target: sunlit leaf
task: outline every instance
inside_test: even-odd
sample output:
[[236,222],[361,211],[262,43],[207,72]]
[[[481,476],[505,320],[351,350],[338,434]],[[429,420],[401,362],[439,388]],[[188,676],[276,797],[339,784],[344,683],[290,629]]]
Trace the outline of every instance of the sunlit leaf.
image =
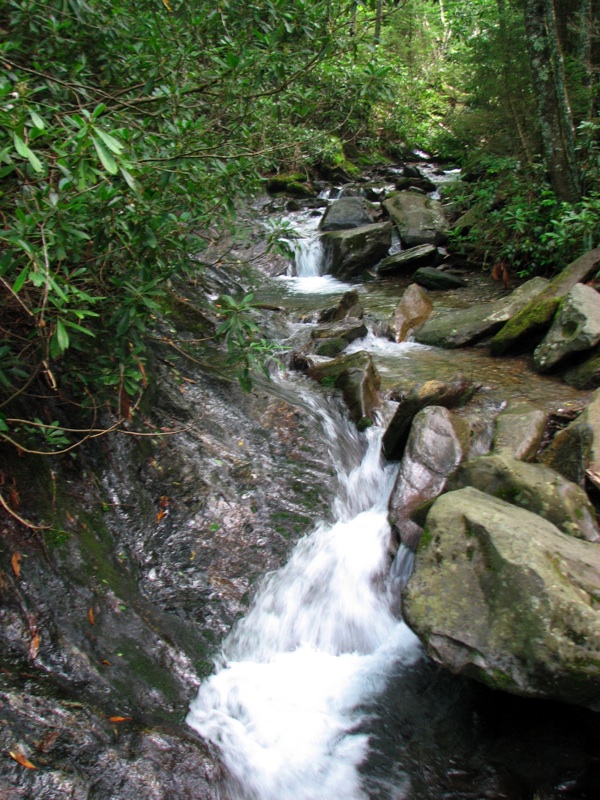
[[103,141],[109,149],[114,153],[118,155],[122,153],[123,149],[123,145],[115,138],[111,135],[104,131],[96,127],[93,128],[95,132]]
[[30,110],[30,116],[35,127],[41,130],[45,129],[45,123],[38,113],[33,110]]
[[25,768],[35,770],[39,768],[30,762],[23,754],[18,751],[9,751],[9,756],[15,761]]
[[118,172],[118,166],[113,156],[102,141],[91,135],[91,138],[99,158],[106,171],[113,175]]

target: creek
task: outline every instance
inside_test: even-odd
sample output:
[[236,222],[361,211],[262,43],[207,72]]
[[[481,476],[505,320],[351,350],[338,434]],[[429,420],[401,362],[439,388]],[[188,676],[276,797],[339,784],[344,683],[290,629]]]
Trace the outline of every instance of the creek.
[[[337,491],[328,518],[298,542],[286,565],[265,578],[247,615],[238,622],[223,644],[212,676],[203,682],[186,718],[190,726],[215,746],[226,768],[219,795],[228,800],[459,800],[466,798],[520,800],[534,798],[587,797],[588,760],[579,733],[565,738],[564,724],[582,731],[589,722],[583,711],[501,696],[437,669],[425,656],[417,638],[400,619],[399,590],[410,573],[411,553],[401,547],[392,563],[387,509],[398,465],[384,461],[380,444],[390,407],[384,408],[375,425],[362,434],[330,401],[332,397],[299,375],[274,378],[280,390],[318,419],[336,476]],[[371,352],[385,388],[432,378],[447,379],[460,370],[483,385],[474,412],[481,418],[482,451],[491,436],[491,420],[509,396],[525,396],[552,409],[577,403],[581,395],[552,378],[532,376],[523,359],[494,360],[477,350],[450,352],[411,343],[396,344],[371,333],[345,350]],[[289,217],[302,237],[297,241],[295,274],[277,278],[258,292],[259,300],[285,308],[289,318],[289,341],[313,320],[315,311],[338,300],[345,291],[357,288],[367,316],[388,317],[408,283],[398,279],[351,286],[321,273],[322,253],[316,232],[317,215],[302,211]],[[459,296],[437,293],[448,308],[465,307],[484,292],[492,299],[500,289],[483,278]]]

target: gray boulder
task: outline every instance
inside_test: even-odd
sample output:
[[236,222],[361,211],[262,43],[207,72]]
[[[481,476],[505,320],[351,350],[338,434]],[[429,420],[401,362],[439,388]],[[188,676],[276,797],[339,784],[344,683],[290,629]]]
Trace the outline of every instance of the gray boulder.
[[596,390],[590,403],[578,417],[565,428],[556,434],[548,448],[544,450],[537,459],[543,463],[551,467],[568,479],[583,486],[587,475],[595,484],[600,478],[600,390]]
[[456,427],[450,412],[443,406],[430,406],[421,410],[414,418],[400,467],[390,499],[390,521],[396,530],[402,543],[415,550],[423,529],[411,519],[411,514],[419,507],[435,498],[443,491],[447,478],[459,465],[463,457],[463,447],[461,443],[460,429]]
[[546,287],[548,281],[542,278],[534,278],[513,291],[510,295],[493,303],[477,305],[455,311],[433,314],[416,334],[416,340],[424,344],[448,348],[467,346],[475,343],[484,337],[491,335],[500,329],[504,323],[526,306]]
[[594,289],[584,284],[578,283],[569,291],[559,309],[546,336],[534,352],[534,364],[537,371],[542,372],[550,370],[570,355],[593,348],[600,342],[600,294]]
[[444,290],[462,288],[466,287],[467,283],[462,279],[452,274],[433,267],[421,267],[414,273],[413,278],[414,281],[424,287],[433,290]]
[[416,284],[410,284],[404,293],[396,309],[392,320],[389,327],[390,332],[396,342],[402,342],[407,339],[409,332],[426,320],[432,310],[433,306],[431,301],[424,290]]
[[477,388],[474,384],[462,375],[458,374],[447,382],[434,380],[428,381],[416,387],[400,400],[399,404],[383,436],[382,447],[384,455],[391,460],[401,458],[408,439],[413,419],[420,410],[431,405],[442,406],[452,408],[465,404],[473,395]]
[[402,242],[407,247],[425,244],[441,244],[445,243],[448,227],[448,222],[441,203],[426,196],[410,191],[400,191],[384,201],[383,205],[396,226]]
[[321,236],[324,249],[324,257],[325,271],[337,277],[344,278],[353,277],[374,266],[386,255],[391,244],[391,223],[386,222],[368,225],[348,230],[333,231],[325,233]]
[[403,593],[403,613],[407,622],[424,642],[430,657],[450,670],[481,681],[494,688],[532,697],[551,697],[600,711],[600,597],[599,545],[569,537],[539,516],[469,487],[438,497],[427,517],[425,532],[417,552],[414,572]]
[[423,266],[432,266],[439,262],[440,256],[438,248],[431,244],[426,244],[407,249],[386,258],[379,265],[378,270],[378,274],[384,276],[392,274],[411,274],[416,269]]
[[528,461],[533,459],[540,448],[547,423],[548,415],[546,411],[524,400],[511,399],[500,413],[496,419],[493,446],[493,450],[495,454],[503,453],[519,460]]
[[342,230],[360,227],[373,223],[373,218],[367,203],[363,198],[357,197],[345,196],[333,202],[326,210],[319,224],[319,228],[324,231]]
[[526,509],[546,519],[568,535],[594,542],[600,542],[600,532],[595,517],[595,512],[585,492],[576,484],[566,479],[554,470],[541,464],[524,463],[505,454],[479,457],[461,466],[449,483],[449,488],[458,489],[470,486],[505,501]]

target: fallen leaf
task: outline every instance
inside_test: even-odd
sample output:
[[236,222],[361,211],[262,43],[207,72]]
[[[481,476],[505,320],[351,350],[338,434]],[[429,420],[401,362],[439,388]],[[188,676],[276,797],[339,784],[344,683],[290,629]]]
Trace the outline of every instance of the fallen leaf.
[[164,5],[170,13],[172,13],[172,9],[169,3],[169,0],[163,0],[163,3]]
[[23,754],[18,751],[9,751],[10,757],[22,766],[31,769],[39,769],[29,761]]
[[56,730],[51,730],[46,733],[40,740],[36,746],[36,752],[43,752],[51,747],[54,743],[60,734],[60,731]]
[[157,522],[161,523],[160,522],[165,515],[165,511],[164,510],[160,510],[157,514]]
[[11,562],[14,573],[17,578],[19,577],[20,573],[20,564],[22,556],[19,552],[14,552],[11,558]]
[[129,721],[133,718],[129,717],[115,716],[111,716],[108,720],[114,723],[119,723],[127,721]]
[[40,645],[40,636],[36,633],[31,639],[29,651],[29,655],[32,660],[35,660],[38,654]]
[[11,504],[13,508],[18,509],[20,505],[20,497],[18,492],[13,486],[9,487],[9,492],[11,500]]
[[92,607],[90,607],[88,611],[88,618],[91,625],[95,625],[95,617],[94,612]]
[[108,666],[112,666],[111,662],[106,659],[101,659],[100,662],[103,665]]

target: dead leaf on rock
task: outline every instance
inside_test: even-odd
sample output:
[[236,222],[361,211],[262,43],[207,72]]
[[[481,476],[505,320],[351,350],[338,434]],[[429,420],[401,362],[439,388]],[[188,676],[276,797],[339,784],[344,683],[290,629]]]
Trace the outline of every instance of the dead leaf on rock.
[[40,645],[40,636],[36,633],[31,639],[29,651],[29,655],[32,660],[35,660],[38,654]]
[[27,759],[21,752],[17,751],[9,751],[10,757],[22,766],[26,768],[34,770],[38,768]]
[[127,721],[129,721],[133,718],[129,717],[115,716],[111,716],[110,718],[109,716],[109,721],[115,723],[121,723]]
[[88,611],[88,618],[91,625],[95,625],[95,618],[94,611],[92,607],[90,607]]
[[11,558],[11,563],[15,576],[18,578],[20,574],[20,564],[22,559],[22,555],[18,552],[14,552]]

